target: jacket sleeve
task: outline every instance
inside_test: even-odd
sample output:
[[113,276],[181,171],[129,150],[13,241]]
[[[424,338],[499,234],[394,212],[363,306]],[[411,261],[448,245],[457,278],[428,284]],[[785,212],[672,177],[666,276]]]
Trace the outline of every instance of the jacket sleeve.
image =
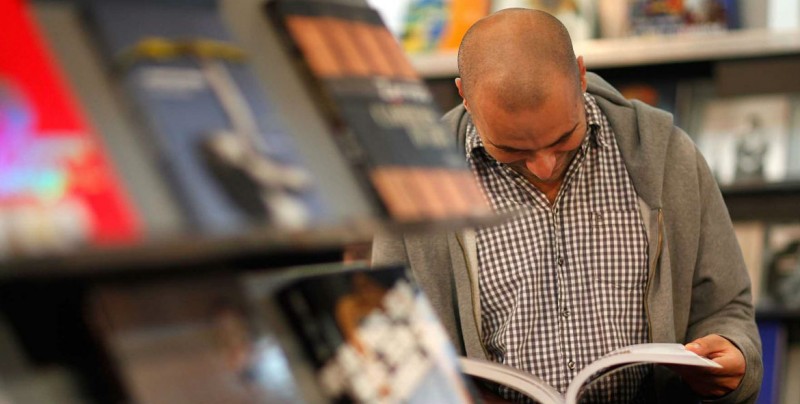
[[374,237],[372,246],[371,259],[372,266],[394,265],[395,264],[408,266],[407,252],[403,238],[401,234],[397,234],[379,233]]
[[692,300],[686,337],[688,342],[710,334],[718,334],[731,341],[742,352],[746,362],[746,372],[737,389],[713,402],[726,403],[754,402],[759,392],[762,376],[761,343],[754,317],[750,281],[728,212],[720,191],[704,159],[698,151],[697,156],[697,168],[700,196],[700,232],[696,266],[692,282]]

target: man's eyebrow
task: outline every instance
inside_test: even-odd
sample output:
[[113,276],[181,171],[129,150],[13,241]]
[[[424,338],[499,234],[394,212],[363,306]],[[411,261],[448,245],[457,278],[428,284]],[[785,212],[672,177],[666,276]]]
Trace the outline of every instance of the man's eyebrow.
[[[564,142],[568,138],[574,133],[578,126],[579,122],[569,130],[562,135],[555,141],[549,145],[542,148],[545,149],[553,147],[560,143]],[[483,139],[487,142],[496,148],[509,152],[524,152],[528,150],[525,150],[503,145],[499,145],[493,142],[489,139]]]
[[549,145],[548,145],[543,148],[550,148],[555,146],[563,142],[573,134],[577,128],[580,122],[577,122],[571,129],[566,132],[555,141]]
[[485,139],[485,141],[495,147],[504,151],[511,152],[524,152],[528,150],[514,148],[514,147],[507,146],[495,144],[495,143],[488,139]]

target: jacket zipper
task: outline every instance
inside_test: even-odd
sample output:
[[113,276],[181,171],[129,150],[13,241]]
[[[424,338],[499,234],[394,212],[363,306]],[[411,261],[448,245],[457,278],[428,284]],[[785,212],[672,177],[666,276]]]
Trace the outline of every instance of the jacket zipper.
[[663,245],[663,229],[662,231],[663,223],[663,212],[661,208],[658,209],[657,224],[657,248],[655,256],[651,263],[651,265],[644,295],[645,308],[648,330],[648,338],[649,342],[653,342],[652,322],[651,318],[649,301],[648,301],[653,279],[655,275],[656,269],[661,257]]

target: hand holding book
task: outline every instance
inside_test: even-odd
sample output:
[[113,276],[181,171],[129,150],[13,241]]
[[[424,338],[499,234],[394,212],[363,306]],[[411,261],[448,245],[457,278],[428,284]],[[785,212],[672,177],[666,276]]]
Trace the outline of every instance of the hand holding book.
[[735,345],[725,338],[714,333],[696,340],[686,345],[686,349],[699,355],[708,358],[722,366],[718,368],[687,366],[671,366],[695,392],[702,396],[709,397],[719,397],[737,389],[745,373],[746,364],[743,354]]
[[508,387],[542,403],[551,404],[565,403],[570,404],[579,402],[579,398],[597,381],[617,370],[638,364],[650,363],[689,368],[724,370],[721,364],[699,355],[680,344],[655,343],[626,346],[611,352],[582,369],[571,382],[565,395],[534,375],[506,365],[473,358],[460,358],[461,367],[464,374]]

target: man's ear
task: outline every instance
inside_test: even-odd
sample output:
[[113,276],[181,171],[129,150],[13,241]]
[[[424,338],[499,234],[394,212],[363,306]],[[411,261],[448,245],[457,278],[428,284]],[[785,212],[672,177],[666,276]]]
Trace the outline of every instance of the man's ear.
[[586,75],[586,68],[582,56],[578,56],[577,58],[577,62],[579,70],[580,79],[582,92],[586,92],[588,84],[587,82]]
[[458,92],[461,97],[463,101],[463,104],[467,110],[469,112],[470,108],[464,95],[462,84],[462,80],[459,76],[459,78],[455,78],[455,84],[458,90]]

